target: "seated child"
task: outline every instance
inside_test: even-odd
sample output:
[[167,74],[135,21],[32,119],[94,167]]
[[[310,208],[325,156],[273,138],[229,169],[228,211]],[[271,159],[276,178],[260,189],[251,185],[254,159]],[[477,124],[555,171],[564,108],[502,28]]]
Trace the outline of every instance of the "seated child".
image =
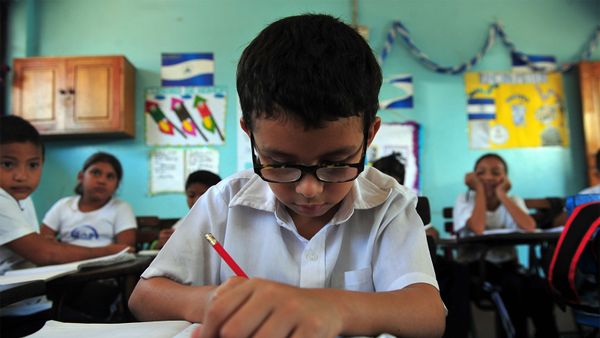
[[53,238],[57,237],[59,241],[88,247],[97,247],[113,243],[124,244],[135,248],[137,223],[132,209],[128,203],[113,196],[121,181],[123,174],[122,166],[117,158],[109,153],[97,152],[87,159],[77,177],[78,182],[75,188],[77,195],[63,198],[56,202],[44,216],[42,228],[42,234]]
[[[364,165],[366,150],[382,123],[377,116],[379,89],[382,81],[380,68],[367,42],[351,27],[328,15],[306,14],[282,19],[266,27],[243,52],[237,69],[237,88],[243,113],[240,125],[250,138],[254,171],[243,171],[220,182],[199,199],[139,281],[129,301],[130,308],[139,320],[181,319],[203,324],[197,333],[202,337],[333,337],[339,335],[375,335],[386,332],[399,336],[424,337],[440,336],[443,332],[445,311],[439,294],[422,222],[415,210],[417,197],[388,176]],[[204,238],[206,232],[214,235],[250,278],[236,277]]]
[[[114,244],[90,249],[49,240],[39,234],[39,226],[34,205],[30,197],[39,184],[44,160],[44,148],[37,130],[28,121],[16,116],[0,116],[0,275],[10,270],[38,265],[59,264],[113,254],[129,247],[122,244]],[[51,304],[44,299],[36,298],[1,308],[0,327],[2,337],[21,336],[35,331],[43,325],[44,320],[49,318],[49,308]],[[32,318],[37,313],[45,314]],[[24,319],[18,317],[27,315]]]
[[[199,197],[203,195],[210,187],[221,181],[221,178],[217,175],[209,171],[203,170],[197,170],[188,175],[185,185],[185,191],[187,204],[190,210]],[[161,249],[172,234],[182,221],[184,219],[181,219],[170,228],[160,230],[159,237],[156,247],[157,249]]]
[[[434,267],[442,299],[448,310],[448,314],[446,318],[446,326],[443,338],[468,338],[469,328],[469,323],[472,319],[471,315],[469,282],[468,277],[468,271],[466,266],[457,262],[435,254],[435,244],[433,244],[431,253]],[[400,153],[392,153],[392,154],[382,157],[372,163],[373,167],[392,177],[398,181],[398,183],[403,184],[405,176],[405,170],[404,159]],[[432,238],[435,243],[439,238],[439,232],[429,224],[426,230],[426,234]]]
[[[44,216],[41,232],[45,236],[59,240],[57,241],[88,247],[96,247],[115,243],[135,247],[137,227],[136,219],[130,205],[114,196],[123,176],[122,166],[117,158],[111,154],[103,152],[97,152],[89,157],[84,163],[82,169],[77,176],[78,183],[74,189],[77,195],[63,198],[56,202]],[[63,300],[61,317],[70,321],[87,322],[106,321],[116,314],[115,304],[119,301],[120,288],[116,279],[102,279],[89,282],[73,287],[67,298]]]
[[[536,227],[534,219],[530,216],[522,198],[508,195],[511,185],[508,175],[508,168],[506,162],[499,155],[490,153],[482,156],[476,161],[474,171],[465,174],[465,182],[469,189],[468,193],[458,196],[453,212],[455,231],[464,235],[481,234],[488,229],[521,229],[525,231],[533,231]],[[536,337],[559,337],[553,311],[553,301],[545,283],[539,276],[533,276],[523,273],[514,246],[489,248],[485,257],[485,272],[486,280],[500,287],[500,293],[515,329],[517,338],[528,337],[527,324],[527,317],[532,318],[536,331]],[[479,260],[480,248],[474,247],[460,247],[458,253],[458,260],[469,264],[471,274],[479,275],[481,273]]]

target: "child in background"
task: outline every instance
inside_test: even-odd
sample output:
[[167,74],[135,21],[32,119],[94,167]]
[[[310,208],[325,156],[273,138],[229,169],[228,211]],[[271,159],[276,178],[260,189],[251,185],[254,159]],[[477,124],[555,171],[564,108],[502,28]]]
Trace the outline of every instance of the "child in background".
[[88,247],[97,247],[106,245],[111,243],[124,244],[135,248],[137,226],[135,217],[129,204],[113,196],[121,181],[123,174],[122,166],[117,158],[110,154],[103,152],[97,152],[87,159],[77,177],[78,183],[75,189],[77,195],[63,198],[56,202],[45,215],[41,231],[44,236],[57,237],[59,241]]
[[[40,181],[44,159],[44,148],[37,130],[28,121],[16,116],[0,116],[0,275],[10,270],[38,265],[59,264],[113,254],[129,247],[122,244],[115,244],[91,249],[62,243],[46,239],[39,234],[39,226],[34,205],[30,197],[37,187]],[[44,297],[26,300],[1,309],[0,326],[0,336],[5,337],[20,336],[34,332],[42,326],[45,320],[49,318],[49,309],[51,305]]]
[[[469,323],[471,319],[470,294],[468,275],[468,270],[466,266],[457,262],[435,254],[435,243],[439,238],[439,232],[430,224],[426,224],[426,233],[433,241],[431,252],[434,267],[442,299],[448,309],[444,338],[468,338],[469,328]],[[397,180],[399,184],[404,184],[405,172],[404,159],[400,153],[394,153],[380,158],[372,163],[373,167],[390,176]]]
[[[42,226],[42,234],[51,238],[57,238],[58,241],[86,247],[97,247],[114,243],[135,247],[137,227],[136,219],[129,204],[113,196],[123,177],[122,166],[117,158],[109,153],[97,152],[89,157],[84,163],[82,170],[77,175],[78,182],[75,188],[77,195],[63,198],[56,202],[45,215]],[[82,322],[91,322],[112,320],[116,313],[115,305],[119,300],[120,288],[116,279],[103,279],[74,286],[61,307],[61,316],[69,321]]]
[[[198,170],[189,174],[185,184],[186,201],[189,208],[191,209],[199,197],[203,195],[210,187],[221,181],[221,177],[209,171],[203,170]],[[181,219],[170,228],[161,230],[159,234],[159,239],[156,246],[157,249],[161,249],[172,234],[182,221],[184,219]]]
[[[530,216],[522,198],[508,195],[511,185],[508,175],[507,163],[498,155],[489,153],[482,156],[476,161],[474,172],[470,172],[465,175],[465,182],[469,189],[468,193],[458,196],[453,212],[455,231],[464,235],[481,235],[487,229],[520,229],[524,231],[534,231],[536,227],[534,219]],[[553,311],[553,301],[544,281],[538,276],[526,275],[519,264],[516,249],[512,246],[508,247],[494,247],[489,249],[485,257],[485,266],[486,280],[500,287],[500,294],[504,302],[516,332],[516,338],[527,337],[527,317],[532,318],[536,331],[536,337],[554,338],[559,336]],[[481,249],[473,247],[460,247],[458,253],[458,260],[469,264],[471,274],[481,274],[479,258]]]
[[[203,324],[195,334],[204,337],[334,337],[338,335],[375,335],[386,332],[399,336],[432,337],[442,335],[445,315],[427,246],[423,224],[415,210],[417,197],[388,176],[364,165],[366,150],[382,123],[377,116],[379,90],[382,81],[380,68],[367,42],[351,27],[328,15],[306,14],[282,19],[266,27],[244,51],[238,64],[237,88],[243,113],[240,125],[250,138],[254,171],[243,171],[220,182],[199,199],[139,281],[129,301],[130,308],[140,320],[182,319]],[[251,278],[235,277],[204,237],[207,232],[214,235]]]

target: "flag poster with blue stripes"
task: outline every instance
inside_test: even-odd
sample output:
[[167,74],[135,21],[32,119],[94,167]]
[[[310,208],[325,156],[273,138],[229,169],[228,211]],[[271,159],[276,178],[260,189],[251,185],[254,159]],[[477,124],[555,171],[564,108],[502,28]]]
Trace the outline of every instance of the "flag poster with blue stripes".
[[214,60],[213,53],[163,53],[161,65],[161,84],[163,87],[172,86],[214,86]]
[[488,72],[470,72],[465,74],[466,108],[469,130],[469,146],[474,149],[493,149],[527,147],[556,146],[568,146],[568,133],[566,122],[561,73],[529,72],[525,73],[515,72],[506,73]]

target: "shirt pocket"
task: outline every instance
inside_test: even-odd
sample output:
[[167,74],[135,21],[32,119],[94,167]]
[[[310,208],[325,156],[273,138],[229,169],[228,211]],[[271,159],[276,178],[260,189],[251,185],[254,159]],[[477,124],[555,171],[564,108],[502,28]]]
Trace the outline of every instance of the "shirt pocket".
[[344,272],[344,278],[343,287],[345,290],[358,291],[366,291],[370,292],[374,290],[372,278],[372,272],[371,268],[363,268],[363,269],[348,271]]

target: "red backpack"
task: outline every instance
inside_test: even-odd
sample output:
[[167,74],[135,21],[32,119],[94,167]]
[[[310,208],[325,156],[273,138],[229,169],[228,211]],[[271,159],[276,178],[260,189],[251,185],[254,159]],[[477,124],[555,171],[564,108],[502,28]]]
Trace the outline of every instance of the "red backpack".
[[596,201],[577,206],[570,215],[562,232],[550,264],[548,279],[551,289],[559,305],[563,308],[567,305],[592,313],[600,313],[600,237],[599,233],[600,227],[600,201]]

